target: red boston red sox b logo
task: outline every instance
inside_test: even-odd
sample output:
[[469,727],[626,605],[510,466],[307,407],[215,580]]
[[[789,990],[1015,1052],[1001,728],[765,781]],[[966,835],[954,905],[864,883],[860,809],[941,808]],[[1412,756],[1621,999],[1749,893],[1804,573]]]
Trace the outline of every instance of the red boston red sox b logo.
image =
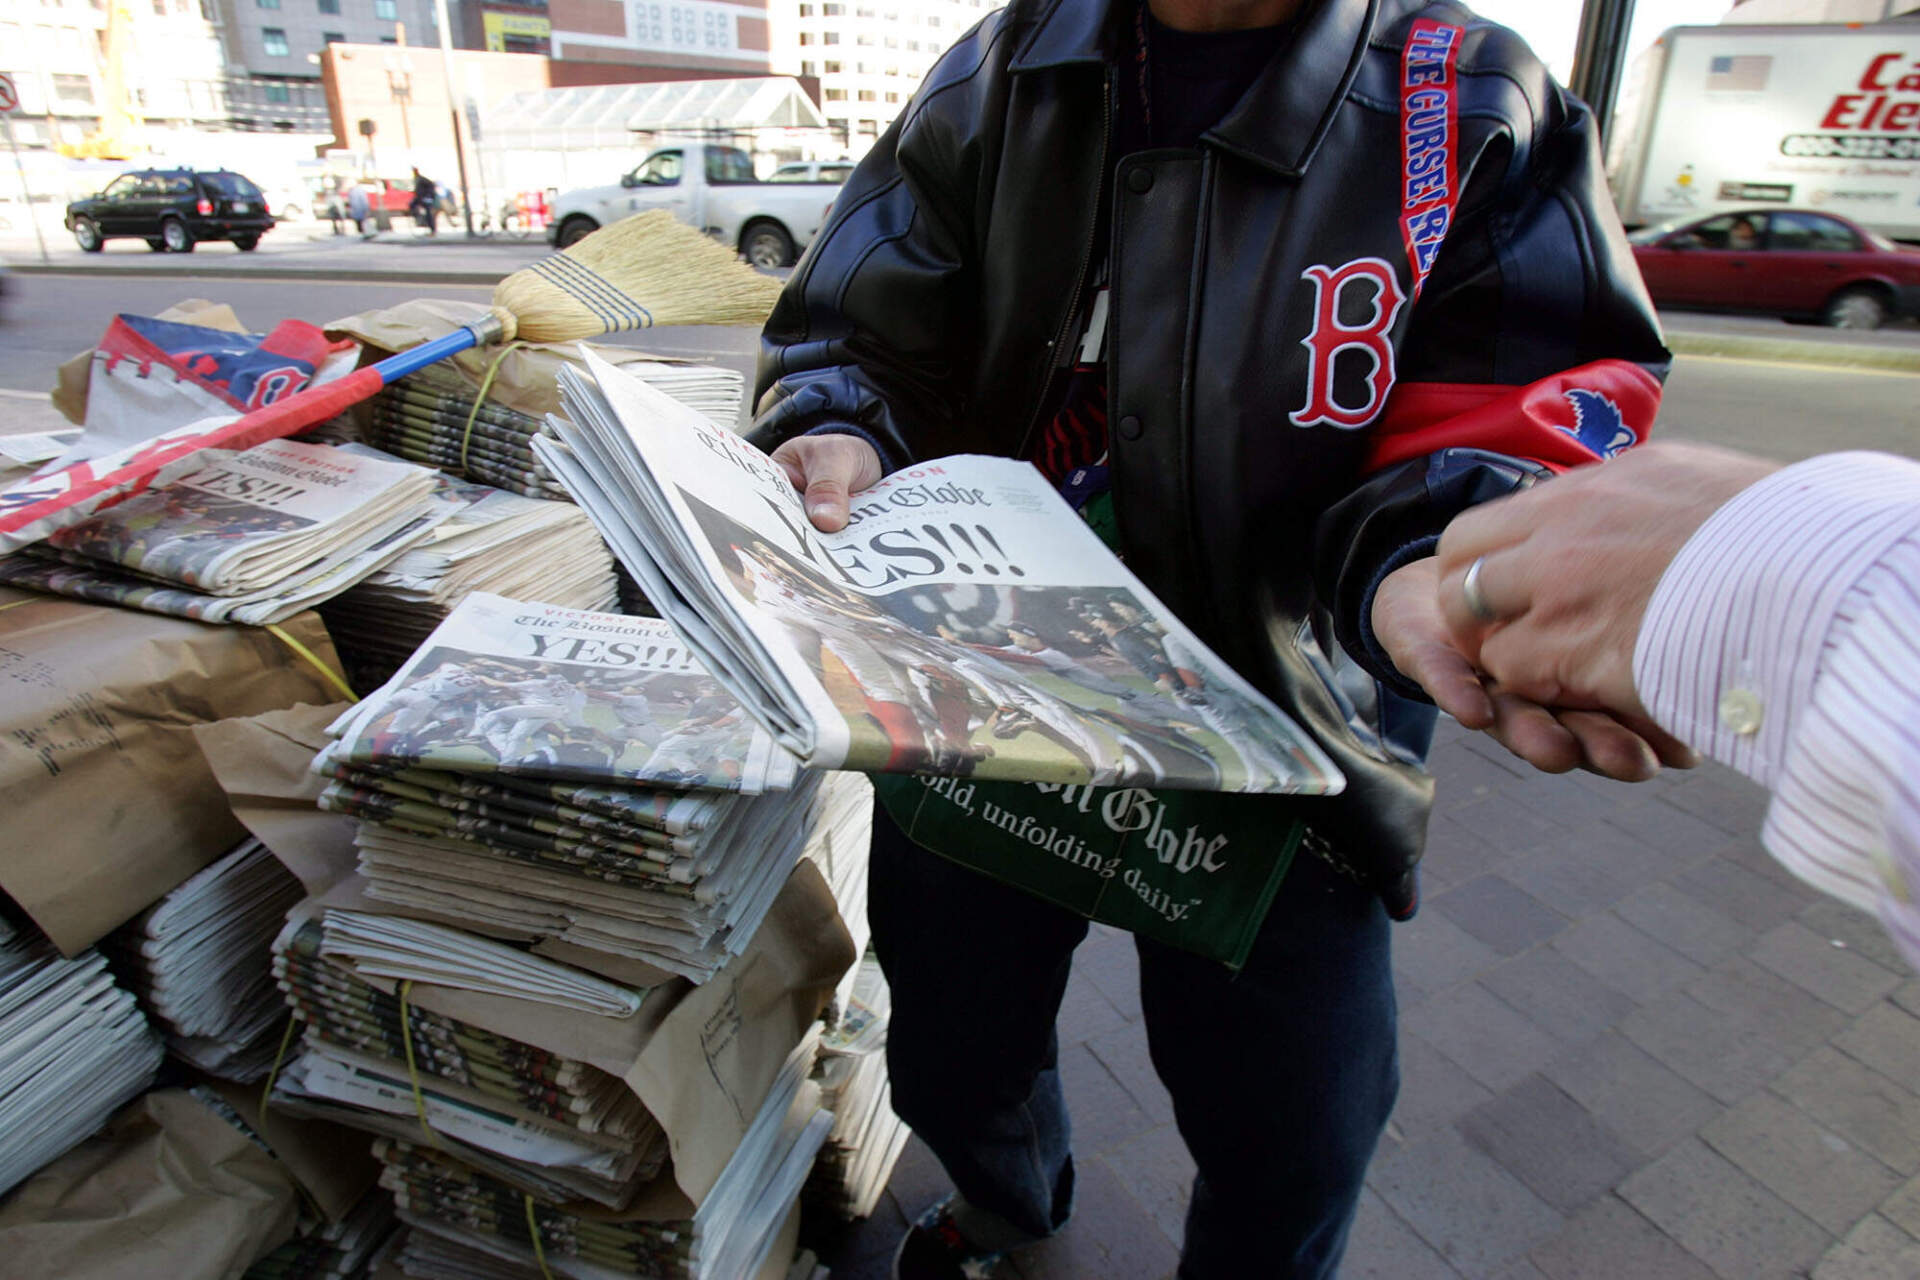
[[[1302,428],[1325,424],[1348,431],[1366,426],[1378,415],[1395,381],[1394,352],[1388,335],[1406,297],[1391,265],[1378,257],[1359,258],[1334,269],[1321,264],[1308,267],[1302,275],[1315,286],[1314,325],[1302,342],[1310,352],[1306,404],[1289,415],[1291,423]],[[1336,358],[1345,351],[1357,351],[1371,360],[1372,367],[1360,383],[1366,397],[1362,403],[1342,404],[1337,397],[1334,377]],[[1363,291],[1350,300],[1357,306],[1371,305],[1371,315],[1358,325],[1341,322],[1342,305],[1353,287]]]

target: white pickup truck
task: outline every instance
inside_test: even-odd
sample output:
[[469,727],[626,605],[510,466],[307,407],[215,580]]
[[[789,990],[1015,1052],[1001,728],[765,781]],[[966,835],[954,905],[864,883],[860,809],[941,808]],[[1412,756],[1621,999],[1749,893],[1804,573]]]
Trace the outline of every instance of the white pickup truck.
[[819,230],[839,188],[839,182],[758,181],[749,154],[739,148],[701,143],[687,143],[655,149],[615,186],[584,188],[562,194],[555,202],[548,232],[549,241],[564,248],[595,230],[633,214],[665,207],[681,220],[736,248],[747,260],[764,269],[791,265]]

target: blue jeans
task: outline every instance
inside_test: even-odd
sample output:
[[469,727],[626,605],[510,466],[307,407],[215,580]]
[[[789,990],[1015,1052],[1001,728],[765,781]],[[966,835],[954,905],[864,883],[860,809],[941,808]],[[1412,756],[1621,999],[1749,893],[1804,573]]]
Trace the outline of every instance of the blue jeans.
[[[1332,1277],[1338,1266],[1369,1162],[1398,1090],[1398,1069],[1387,916],[1375,897],[1303,852],[1289,872],[1243,971],[1139,939],[1141,995],[1152,1062],[1172,1096],[1179,1129],[1197,1165],[1180,1272],[1182,1280]],[[1057,1065],[1056,1014],[1067,985],[1073,951],[1089,930],[1085,919],[925,851],[876,810],[869,909],[875,947],[894,994],[887,1049],[895,1110],[932,1149],[969,1205],[1029,1238],[1060,1230],[1071,1210],[1073,1183],[1069,1120]]]

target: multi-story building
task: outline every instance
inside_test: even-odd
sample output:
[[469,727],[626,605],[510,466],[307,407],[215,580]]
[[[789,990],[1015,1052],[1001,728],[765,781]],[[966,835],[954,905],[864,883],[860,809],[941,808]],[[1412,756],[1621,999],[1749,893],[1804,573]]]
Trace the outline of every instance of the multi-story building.
[[224,126],[228,112],[224,83],[225,69],[213,0],[0,0],[0,70],[9,73],[22,98],[14,123],[15,138],[25,147],[77,144],[98,125],[107,92],[107,30],[111,5],[118,4],[123,25],[121,62],[131,110],[154,128]]
[[553,85],[570,86],[606,83],[767,75],[771,70],[766,0],[550,0]]
[[[202,0],[219,6],[231,77],[232,114],[240,123],[255,122],[256,127],[325,129],[328,123],[327,103],[321,88],[321,53],[332,44],[438,44],[434,0]],[[403,75],[397,73],[392,91],[398,101],[411,91]]]
[[771,0],[768,10],[772,39],[772,65],[775,72],[819,77],[823,111],[847,156],[860,157],[902,110],[939,54],[1002,0]]

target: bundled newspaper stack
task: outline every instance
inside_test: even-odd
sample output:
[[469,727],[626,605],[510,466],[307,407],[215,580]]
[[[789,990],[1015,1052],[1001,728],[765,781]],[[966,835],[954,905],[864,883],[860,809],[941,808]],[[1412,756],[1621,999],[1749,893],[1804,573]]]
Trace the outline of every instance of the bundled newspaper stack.
[[452,372],[428,368],[389,385],[370,402],[367,422],[368,442],[387,452],[531,498],[565,498],[565,492],[531,450],[531,440],[546,428],[539,419],[491,401],[475,402],[471,389]]
[[285,619],[348,588],[426,536],[452,508],[436,500],[433,472],[399,460],[290,440],[274,440],[242,452],[206,450],[197,470],[54,532],[45,543],[0,560],[0,581],[66,596],[208,621],[265,625]]
[[98,1129],[124,1103],[150,1086],[164,1052],[131,994],[115,985],[99,952],[90,948],[69,961],[28,926],[18,926],[0,915],[0,1194],[5,1192]]
[[[368,421],[370,441],[391,453],[531,497],[567,497],[566,492],[532,449],[532,442],[549,429],[542,419],[489,399],[476,400],[474,391],[456,372],[432,366],[400,380],[383,390],[371,403]],[[744,396],[744,379],[738,372],[715,367],[639,361],[621,367],[678,402],[730,430],[738,420]]]
[[592,1280],[611,1275],[648,1277],[652,1280],[741,1280],[785,1275],[792,1251],[795,1200],[833,1119],[819,1108],[818,1088],[806,1078],[816,1045],[810,1036],[793,1052],[710,1193],[690,1217],[663,1220],[617,1215],[591,1215],[537,1200],[481,1170],[447,1157],[443,1152],[404,1139],[379,1143],[375,1153],[385,1164],[380,1183],[393,1191],[400,1218],[412,1227],[398,1260],[407,1274],[432,1280],[563,1275]]
[[299,1114],[335,1120],[386,1136],[420,1138],[424,1132],[467,1165],[490,1170],[522,1189],[558,1201],[587,1200],[613,1209],[628,1205],[641,1184],[658,1174],[667,1155],[666,1135],[624,1083],[589,1063],[565,1059],[507,1036],[414,1006],[406,998],[411,975],[385,991],[373,984],[380,974],[428,975],[440,985],[480,989],[489,981],[536,1000],[553,984],[592,989],[622,1017],[639,1012],[646,994],[596,981],[562,965],[430,926],[406,938],[414,922],[345,912],[291,919],[274,945],[273,972],[304,1031],[299,1053],[278,1076],[275,1102]]
[[335,1222],[303,1214],[296,1236],[250,1265],[241,1280],[354,1280],[368,1274],[381,1248],[392,1236],[398,1226],[391,1197],[377,1189],[368,1192],[343,1219]]
[[[704,669],[676,634],[659,620],[586,612],[472,593],[392,679],[328,728],[333,743],[314,763],[328,781],[321,807],[358,818],[359,863],[373,899],[519,942],[552,941],[702,981],[744,948],[809,841],[821,803],[822,775],[801,772]],[[840,779],[834,788],[859,787],[858,779]]]
[[[463,597],[477,590],[580,609],[613,609],[618,595],[612,558],[591,522],[571,502],[539,500],[441,474],[438,494],[454,511],[423,540],[320,608],[357,688],[371,688],[389,679]],[[345,450],[373,453],[362,446],[347,445]]]
[[304,896],[300,882],[256,840],[250,839],[176,888],[114,935],[108,945],[137,995],[163,1031],[171,1053],[214,1076],[237,1081],[261,1080],[270,1069],[286,1012],[270,970],[270,946],[288,910]]
[[822,1104],[835,1118],[805,1191],[806,1204],[843,1219],[865,1218],[873,1212],[911,1132],[893,1111],[884,1049],[891,996],[876,957],[868,952],[854,972],[854,987],[838,1020],[822,1036],[813,1078],[821,1089]]

